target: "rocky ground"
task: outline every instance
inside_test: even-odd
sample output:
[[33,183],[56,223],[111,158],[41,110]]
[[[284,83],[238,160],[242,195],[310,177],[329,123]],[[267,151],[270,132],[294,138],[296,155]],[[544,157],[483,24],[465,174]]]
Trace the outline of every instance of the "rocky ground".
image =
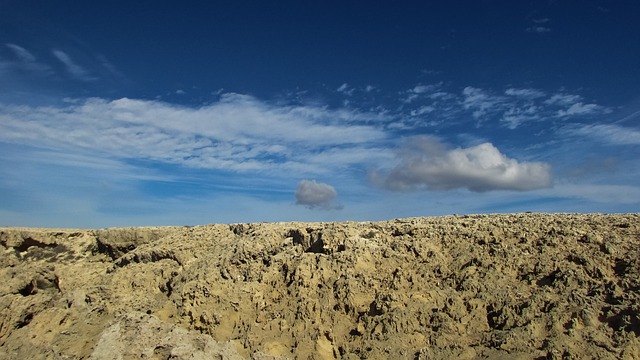
[[434,217],[360,223],[273,223],[91,230],[0,228],[0,359],[278,359],[282,358],[349,359],[640,359],[640,215],[513,214]]

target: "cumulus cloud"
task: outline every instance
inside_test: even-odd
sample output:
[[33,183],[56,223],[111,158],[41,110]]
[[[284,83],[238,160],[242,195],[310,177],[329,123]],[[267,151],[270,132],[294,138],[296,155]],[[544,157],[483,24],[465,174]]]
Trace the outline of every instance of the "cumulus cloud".
[[55,57],[63,64],[66,70],[70,76],[78,80],[85,81],[93,81],[97,79],[89,73],[86,69],[79,65],[66,53],[60,50],[53,49],[52,52]]
[[303,180],[299,182],[295,194],[296,204],[305,206],[311,209],[339,209],[342,207],[335,202],[337,196],[337,192],[334,187],[328,184],[316,182],[315,180]]
[[420,189],[435,190],[449,190],[459,188],[466,188],[472,191],[481,192],[496,190],[506,190],[525,191],[543,188],[551,186],[552,179],[549,165],[539,162],[519,162],[504,155],[492,143],[486,143],[466,148],[449,149],[436,138],[425,136],[419,136],[411,139],[398,153],[400,163],[389,171],[383,172],[374,172],[370,174],[373,182],[390,190],[403,191]]

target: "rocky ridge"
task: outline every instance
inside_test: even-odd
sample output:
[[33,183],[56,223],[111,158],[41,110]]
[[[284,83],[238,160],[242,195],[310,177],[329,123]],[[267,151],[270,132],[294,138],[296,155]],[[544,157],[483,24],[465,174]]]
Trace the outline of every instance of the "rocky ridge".
[[243,359],[335,359],[397,358],[420,359],[567,359],[571,358],[640,359],[640,214],[529,214],[504,215],[476,215],[402,219],[380,222],[309,223],[270,223],[91,230],[0,228],[0,359]]

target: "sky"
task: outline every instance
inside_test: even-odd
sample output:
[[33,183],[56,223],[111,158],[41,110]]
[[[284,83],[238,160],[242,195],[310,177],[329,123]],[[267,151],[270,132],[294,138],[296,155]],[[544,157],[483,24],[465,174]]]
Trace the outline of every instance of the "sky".
[[438,1],[90,1],[0,0],[0,219],[0,226],[101,228],[105,227],[289,221],[373,221],[407,217],[461,214],[531,212],[638,212],[640,205],[640,5],[636,0]]

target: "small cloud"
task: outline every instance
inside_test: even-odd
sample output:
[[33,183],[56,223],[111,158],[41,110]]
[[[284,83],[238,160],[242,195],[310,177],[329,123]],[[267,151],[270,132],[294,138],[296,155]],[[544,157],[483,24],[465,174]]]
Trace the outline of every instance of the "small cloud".
[[488,142],[467,148],[448,149],[437,138],[426,136],[420,136],[411,139],[399,153],[400,164],[385,174],[375,173],[370,173],[371,181],[393,191],[403,191],[423,189],[430,190],[449,190],[459,188],[466,188],[475,192],[483,192],[495,190],[506,190],[525,191],[550,187],[552,179],[549,165],[539,162],[519,162],[504,155],[495,146]]
[[23,47],[15,44],[10,43],[6,43],[5,46],[11,50],[17,61],[10,62],[10,66],[15,68],[32,74],[41,75],[51,75],[51,70],[48,66],[37,61],[37,58],[29,51]]
[[426,75],[438,75],[442,73],[441,71],[429,69],[422,69],[420,72],[421,74]]
[[547,95],[543,92],[539,90],[535,89],[526,89],[510,88],[506,90],[505,89],[505,94],[511,96],[527,99],[534,99],[546,96]]
[[440,85],[439,84],[436,84],[432,85],[418,85],[409,91],[416,94],[420,94],[429,92],[434,91],[438,89]]
[[532,33],[542,34],[546,33],[551,32],[551,28],[548,27],[543,24],[548,24],[551,20],[548,18],[542,18],[538,19],[532,19],[533,25],[527,28],[526,29],[527,32]]
[[541,26],[531,26],[526,29],[527,32],[532,33],[536,33],[541,34],[551,32],[551,29],[547,27]]
[[96,57],[98,61],[102,66],[110,75],[114,76],[119,79],[124,79],[126,78],[123,73],[118,70],[116,66],[111,63],[104,55],[98,54]]
[[558,117],[563,117],[577,115],[585,115],[597,113],[603,111],[603,107],[599,105],[595,104],[585,104],[581,102],[577,102],[579,103],[572,104],[568,109],[564,110],[558,110]]
[[66,53],[60,50],[53,49],[52,52],[55,57],[62,63],[69,74],[74,78],[78,80],[85,81],[92,81],[97,80],[89,72],[81,66],[74,62],[72,58]]
[[315,180],[301,180],[299,183],[295,193],[296,204],[305,206],[311,209],[323,209],[327,210],[332,209],[340,209],[343,207],[335,203],[337,193],[334,187],[328,184],[316,182]]
[[482,89],[469,86],[463,89],[463,97],[464,95],[463,105],[466,110],[471,110],[474,118],[478,119],[490,113],[493,113],[500,110],[504,101],[502,97],[493,95]]
[[11,50],[19,60],[26,63],[35,62],[36,60],[35,56],[29,52],[29,51],[22,47],[14,44],[8,43],[4,45]]
[[411,116],[418,116],[430,113],[436,110],[435,109],[433,106],[427,106],[422,106],[419,108],[415,110],[412,110],[410,113]]
[[351,96],[353,93],[355,89],[354,88],[350,88],[348,84],[347,83],[343,83],[341,86],[336,89],[336,91],[340,92],[346,95]]
[[187,93],[184,90],[180,89],[176,90],[175,93],[179,95],[183,95]]
[[402,93],[405,97],[400,100],[407,104],[408,104],[417,100],[421,98],[429,98],[434,99],[432,94],[446,94],[440,91],[443,83],[439,82],[440,83],[424,85],[425,84],[419,84],[408,90]]
[[566,94],[554,94],[553,96],[546,100],[545,99],[545,104],[552,105],[568,106],[580,101],[581,101],[582,97],[578,95]]
[[523,123],[532,121],[536,121],[540,119],[539,111],[540,112],[538,107],[534,105],[530,105],[523,107],[517,107],[515,106],[507,110],[503,115],[501,121],[506,124],[509,129],[514,129]]
[[585,103],[582,97],[578,95],[566,94],[556,94],[544,101],[544,105],[550,105],[562,108],[556,111],[555,116],[559,117],[580,116],[598,114],[607,113],[611,111],[609,108],[599,105],[591,103]]

